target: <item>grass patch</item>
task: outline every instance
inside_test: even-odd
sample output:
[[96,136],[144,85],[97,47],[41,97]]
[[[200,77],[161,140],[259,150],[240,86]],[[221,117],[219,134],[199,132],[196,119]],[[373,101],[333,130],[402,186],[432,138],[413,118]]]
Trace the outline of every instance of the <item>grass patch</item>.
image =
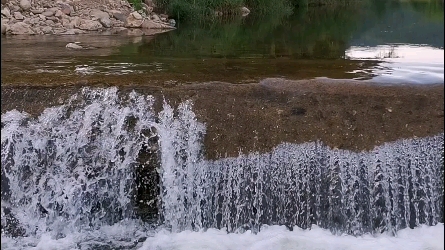
[[139,10],[142,9],[142,0],[128,0],[128,2],[132,5],[135,10]]

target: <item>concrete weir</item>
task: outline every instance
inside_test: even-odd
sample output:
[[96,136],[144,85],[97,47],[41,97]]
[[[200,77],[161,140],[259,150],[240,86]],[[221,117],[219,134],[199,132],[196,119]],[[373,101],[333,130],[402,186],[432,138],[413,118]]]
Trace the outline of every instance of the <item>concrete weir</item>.
[[353,82],[325,81],[291,81],[279,79],[267,79],[259,83],[239,85],[215,82],[163,88],[137,85],[106,88],[102,86],[78,87],[9,86],[2,88],[2,201],[17,227],[10,229],[11,234],[33,231],[44,217],[47,228],[60,227],[60,217],[73,229],[111,224],[126,218],[138,217],[154,223],[161,223],[175,231],[225,227],[228,231],[257,230],[264,224],[310,227],[316,224],[333,232],[357,235],[370,232],[395,232],[402,228],[443,222],[443,127],[443,85],[427,86],[384,86]]

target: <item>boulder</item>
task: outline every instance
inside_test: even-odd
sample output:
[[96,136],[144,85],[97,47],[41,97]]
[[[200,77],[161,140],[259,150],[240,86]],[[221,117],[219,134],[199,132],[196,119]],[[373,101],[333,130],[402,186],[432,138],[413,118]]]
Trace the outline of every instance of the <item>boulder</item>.
[[161,22],[161,20],[159,16],[155,14],[153,14],[152,17],[151,17],[154,22]]
[[61,22],[62,26],[69,28],[74,28],[72,27],[66,27],[70,24],[70,20],[66,18],[62,18]]
[[81,23],[82,19],[76,16],[76,17],[73,18],[70,23],[71,23],[73,27],[78,28],[79,28],[79,27]]
[[136,11],[134,12],[133,12],[129,15],[131,15],[137,20],[142,20],[143,18],[141,14],[140,14]]
[[141,27],[144,21],[141,19],[136,19],[133,15],[129,15],[126,20],[125,25],[125,27],[130,28],[137,28]]
[[56,17],[61,17],[65,14],[60,10],[57,10],[54,15]]
[[72,7],[71,6],[66,4],[62,4],[60,8],[61,8],[62,13],[64,13],[66,15],[70,15],[72,11]]
[[21,0],[19,4],[20,8],[25,11],[27,11],[31,8],[31,4],[29,0]]
[[109,14],[100,10],[96,9],[94,9],[90,11],[89,15],[96,18],[98,20],[102,18],[110,18]]
[[47,10],[42,13],[42,15],[46,16],[44,17],[49,17],[54,15],[55,13],[54,12],[50,10]]
[[21,10],[21,8],[19,6],[15,5],[10,5],[10,11],[12,12],[16,12]]
[[126,14],[125,16],[125,14],[121,12],[116,10],[113,10],[109,12],[113,14],[112,15],[114,18],[123,22],[126,22],[127,16]]
[[47,20],[45,21],[46,25],[51,26],[53,26],[55,24],[54,21],[50,20]]
[[14,35],[31,34],[35,34],[35,32],[31,29],[30,25],[27,24],[23,22],[17,22],[8,27],[7,32]]
[[19,12],[14,12],[14,18],[17,20],[24,20],[25,17]]
[[79,29],[83,30],[94,31],[101,29],[103,27],[101,23],[97,21],[91,20],[85,20],[84,22],[80,24]]
[[53,33],[53,29],[52,28],[48,26],[45,26],[41,28],[41,31],[45,34],[51,34]]
[[4,17],[9,18],[11,17],[10,10],[8,7],[5,7],[5,8],[1,10],[1,15],[6,16]]
[[102,27],[109,28],[112,26],[112,23],[110,19],[106,17],[103,17],[99,19],[99,22],[104,26]]

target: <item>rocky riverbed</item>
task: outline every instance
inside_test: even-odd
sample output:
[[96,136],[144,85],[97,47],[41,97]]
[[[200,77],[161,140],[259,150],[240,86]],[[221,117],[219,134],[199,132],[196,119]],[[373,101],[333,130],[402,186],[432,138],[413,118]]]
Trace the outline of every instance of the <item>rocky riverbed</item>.
[[142,34],[146,33],[151,34],[168,30],[174,29],[176,23],[174,19],[169,19],[168,15],[164,14],[158,14],[153,11],[156,6],[151,0],[145,0],[140,11],[136,11],[127,1],[115,0],[59,0],[55,1],[51,0],[2,0],[1,5],[1,33],[7,35],[41,35],[46,34],[67,35],[71,35],[95,32],[119,33],[130,32],[138,34]]

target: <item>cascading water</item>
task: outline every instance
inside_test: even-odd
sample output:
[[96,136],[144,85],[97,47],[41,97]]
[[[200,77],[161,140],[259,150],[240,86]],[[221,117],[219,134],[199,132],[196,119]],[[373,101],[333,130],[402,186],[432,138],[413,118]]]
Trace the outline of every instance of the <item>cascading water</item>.
[[[123,95],[116,88],[102,89],[85,88],[64,105],[46,109],[37,119],[15,110],[2,114],[1,162],[2,166],[2,238],[11,236],[32,239],[50,238],[62,239],[77,235],[71,248],[94,249],[99,245],[119,245],[121,249],[136,248],[142,239],[150,235],[150,227],[158,223],[173,232],[214,228],[221,228],[228,232],[242,232],[248,229],[258,233],[263,225],[286,225],[290,230],[295,226],[305,229],[314,225],[331,230],[334,234],[345,233],[353,235],[387,232],[393,234],[404,228],[436,224],[443,221],[444,133],[432,137],[401,140],[376,147],[373,151],[357,153],[345,150],[331,149],[320,142],[297,144],[283,143],[267,154],[255,153],[217,160],[205,160],[203,141],[206,126],[196,120],[191,101],[180,104],[176,110],[166,103],[158,114],[153,110],[154,98],[132,93]],[[143,219],[143,203],[157,208],[148,212],[151,216],[157,213],[157,223]],[[125,229],[111,233],[109,228],[116,225]],[[38,240],[20,244],[36,245]],[[147,160],[147,155],[154,155],[155,160]]]
[[133,206],[133,198],[135,187],[135,171],[139,152],[148,139],[144,131],[149,130],[154,121],[152,106],[153,99],[132,93],[125,98],[120,98],[116,88],[104,90],[83,89],[81,93],[72,97],[66,105],[47,109],[36,120],[23,113],[12,111],[2,115],[1,159],[2,167],[2,210],[2,234],[9,227],[5,224],[14,222],[13,233],[28,236],[50,232],[52,237],[64,237],[71,233],[94,229],[134,217]]
[[[180,137],[174,149],[161,147],[163,157],[167,154],[177,156],[167,158],[176,162],[163,163],[164,173],[162,183],[164,188],[163,201],[169,203],[163,206],[166,222],[175,230],[210,228],[225,228],[230,232],[248,230],[258,231],[263,224],[272,225],[286,225],[290,227],[310,228],[313,224],[329,229],[335,233],[345,233],[355,235],[387,231],[393,233],[403,228],[409,227],[413,228],[421,224],[434,225],[443,220],[443,135],[428,138],[403,140],[378,147],[370,152],[355,153],[347,150],[333,150],[319,142],[298,144],[282,143],[270,153],[262,154],[255,153],[215,161],[195,160],[200,158],[198,148],[188,150],[191,145],[199,145],[195,140],[186,145],[179,142],[188,137],[187,131],[199,131],[199,126],[187,126],[185,137]],[[181,152],[186,152],[198,154],[187,158]]]

